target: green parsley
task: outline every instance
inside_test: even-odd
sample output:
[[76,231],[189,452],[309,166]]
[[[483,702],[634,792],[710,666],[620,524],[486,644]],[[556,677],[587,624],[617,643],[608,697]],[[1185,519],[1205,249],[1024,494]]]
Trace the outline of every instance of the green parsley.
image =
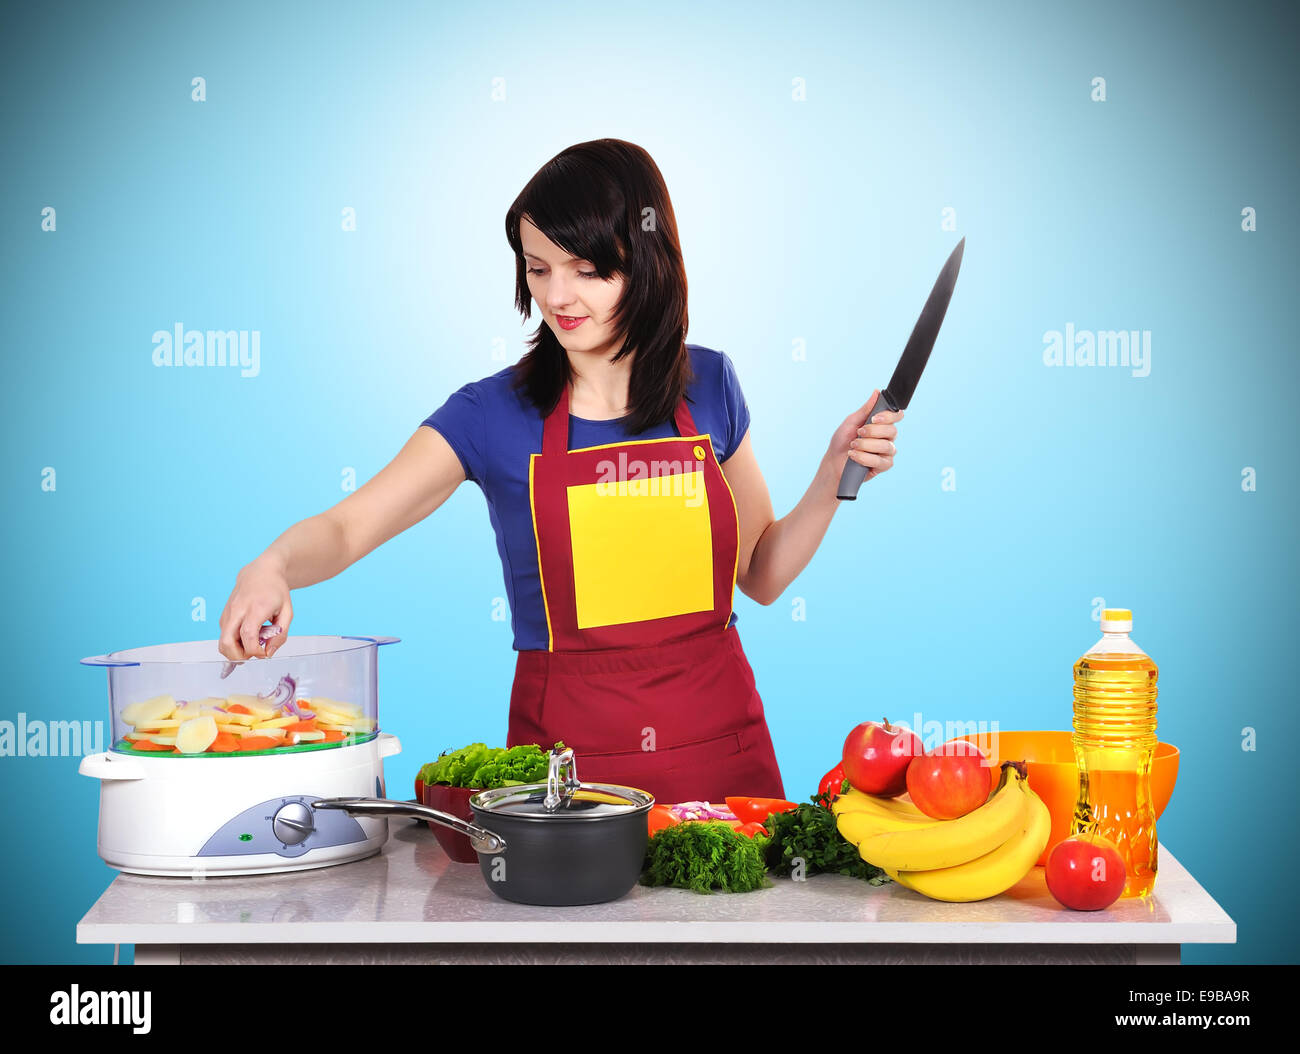
[[661,829],[649,841],[641,884],[647,886],[670,886],[707,894],[716,890],[733,893],[747,892],[769,886],[764,859],[767,840],[761,834],[752,838],[736,832],[728,823],[716,821],[687,821]]
[[825,873],[835,873],[863,879],[876,886],[890,881],[883,870],[862,860],[856,847],[839,834],[834,814],[814,796],[811,803],[802,803],[794,810],[769,816],[764,825],[771,836],[765,848],[767,867],[776,875],[789,875],[799,866],[803,876]]

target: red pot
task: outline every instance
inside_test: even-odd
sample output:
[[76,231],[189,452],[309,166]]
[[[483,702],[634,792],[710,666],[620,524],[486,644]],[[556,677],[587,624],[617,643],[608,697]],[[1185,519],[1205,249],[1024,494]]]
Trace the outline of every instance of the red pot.
[[[453,787],[439,784],[422,784],[423,790],[422,804],[471,822],[476,822],[473,812],[469,805],[470,797],[478,793],[477,789]],[[477,863],[479,858],[467,836],[432,822],[425,821],[434,833],[440,846],[452,861],[462,863]]]

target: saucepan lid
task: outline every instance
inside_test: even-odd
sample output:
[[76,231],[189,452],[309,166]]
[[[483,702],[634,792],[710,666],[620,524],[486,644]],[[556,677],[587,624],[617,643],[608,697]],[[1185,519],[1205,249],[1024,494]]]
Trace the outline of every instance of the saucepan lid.
[[655,802],[654,796],[645,790],[624,786],[599,783],[583,784],[578,780],[573,750],[551,751],[547,782],[481,791],[470,798],[470,806],[494,816],[543,822],[572,821],[593,821],[648,812]]

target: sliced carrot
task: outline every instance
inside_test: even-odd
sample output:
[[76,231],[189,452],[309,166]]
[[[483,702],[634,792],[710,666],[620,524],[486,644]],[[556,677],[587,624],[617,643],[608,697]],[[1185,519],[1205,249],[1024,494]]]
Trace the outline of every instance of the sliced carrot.
[[174,746],[155,743],[149,740],[132,740],[132,748],[136,750],[159,752],[171,752],[175,750]]
[[328,729],[324,730],[324,742],[337,742],[343,740],[344,736],[344,733],[335,729]]
[[308,732],[317,731],[316,722],[315,718],[305,720],[301,720],[285,727],[286,733],[297,732]]
[[222,753],[233,752],[239,749],[239,738],[232,733],[220,732],[208,748],[208,752],[218,752]]
[[280,741],[271,737],[259,736],[247,736],[240,739],[237,749],[240,751],[254,751],[270,749],[279,745]]
[[235,713],[247,715],[251,714],[251,711],[246,707],[241,704],[234,704],[226,708],[227,713]]

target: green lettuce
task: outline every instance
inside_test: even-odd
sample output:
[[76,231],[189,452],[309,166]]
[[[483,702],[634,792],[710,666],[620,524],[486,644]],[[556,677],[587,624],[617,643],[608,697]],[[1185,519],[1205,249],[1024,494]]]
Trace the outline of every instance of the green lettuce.
[[[548,772],[550,752],[534,744],[519,745],[511,748],[488,747],[482,743],[474,743],[457,750],[445,752],[435,761],[420,768],[419,779],[426,784],[437,784],[476,789],[484,789],[544,782]],[[564,743],[556,743],[556,750],[565,750]]]

